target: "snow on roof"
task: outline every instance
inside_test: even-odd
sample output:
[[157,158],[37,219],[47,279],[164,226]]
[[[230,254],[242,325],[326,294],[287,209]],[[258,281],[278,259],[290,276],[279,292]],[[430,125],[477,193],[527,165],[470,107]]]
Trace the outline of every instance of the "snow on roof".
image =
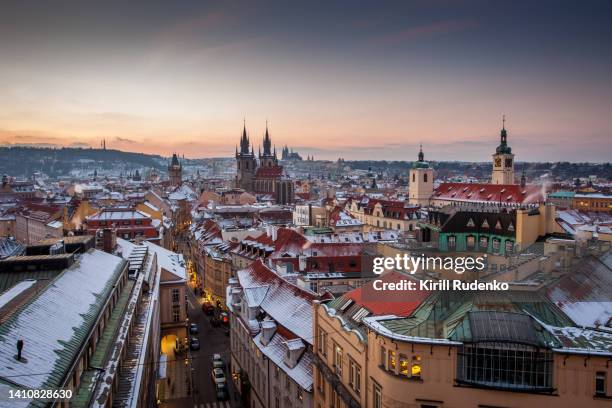
[[182,254],[178,254],[153,243],[145,242],[149,249],[157,254],[157,259],[159,267],[177,276],[177,279],[187,280],[187,275],[185,267],[185,262]]
[[4,292],[5,293],[0,294],[0,309],[7,304],[21,293],[36,283],[36,280],[25,280],[16,284],[12,287]]
[[303,289],[287,281],[272,271],[258,259],[247,268],[237,273],[240,284],[246,291],[250,288],[268,285],[269,287],[259,305],[268,315],[284,327],[307,342],[312,344],[312,302],[317,296],[313,293]]
[[47,224],[46,224],[48,227],[58,229],[63,227],[63,223],[60,221],[56,221],[58,220],[50,222]]
[[256,345],[260,350],[266,356],[290,376],[300,387],[309,392],[312,392],[313,382],[313,374],[312,370],[313,360],[312,352],[307,350],[302,355],[295,367],[291,368],[284,363],[287,347],[287,339],[281,335],[277,333],[273,336],[269,343],[265,346],[261,343],[261,332],[253,340]]
[[[120,275],[124,262],[121,258],[96,250],[92,249],[79,257],[73,265],[64,271],[34,299],[0,327],[0,379],[5,375],[11,375],[11,381],[25,387],[38,388],[56,388],[61,385],[76,356],[85,345],[83,344],[96,321],[108,295]],[[23,357],[28,361],[20,362],[14,358],[17,339],[24,339]]]
[[151,218],[143,212],[138,210],[120,211],[102,211],[88,217],[87,216],[87,220],[105,221],[120,220],[143,219]]
[[161,210],[156,206],[150,202],[149,201],[145,201],[143,204],[151,209],[157,212]]

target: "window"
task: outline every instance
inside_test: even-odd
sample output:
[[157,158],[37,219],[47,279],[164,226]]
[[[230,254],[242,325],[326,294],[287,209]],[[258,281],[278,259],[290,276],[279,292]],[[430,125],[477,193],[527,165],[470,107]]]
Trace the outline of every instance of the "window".
[[333,408],[340,408],[341,406],[341,402],[340,397],[334,388],[332,391],[330,402],[330,407]]
[[467,344],[460,348],[458,355],[457,378],[460,382],[479,385],[502,387],[508,389],[549,391],[552,387],[553,356],[551,351],[517,343],[482,342],[473,344]]
[[447,237],[448,247],[451,248],[455,248],[456,246],[456,237],[452,235],[451,235]]
[[360,366],[352,359],[349,358],[349,384],[356,394],[360,394],[361,372]]
[[414,378],[421,378],[421,370],[422,372],[421,365],[421,357],[417,355],[412,356],[412,361],[411,376]]
[[317,369],[317,385],[318,389],[320,392],[321,396],[325,396],[326,383],[325,382],[323,375],[321,371]]
[[274,377],[276,379],[280,378],[279,377],[280,368],[277,366],[275,366]]
[[479,242],[480,247],[483,248],[487,248],[488,246],[488,237],[485,236],[481,236]]
[[380,352],[380,360],[379,364],[382,368],[383,367],[385,366],[386,358],[386,349],[382,346],[381,345]]
[[172,289],[172,302],[174,303],[178,303],[180,298],[180,293],[179,289]]
[[382,389],[378,384],[374,383],[373,388],[373,404],[374,408],[382,408]]
[[475,237],[472,235],[468,235],[466,238],[466,247],[469,249],[474,249],[475,245]]
[[423,179],[424,183],[427,183],[428,181],[428,177],[427,173],[424,173],[424,177]]
[[492,242],[492,246],[493,252],[499,252],[501,243],[500,239],[496,238],[493,238]]
[[395,372],[396,368],[396,352],[394,351],[389,350],[388,355],[388,359],[387,370]]
[[173,305],[172,308],[172,314],[173,322],[180,322],[180,306],[178,305]]
[[416,177],[414,172],[412,175],[412,181],[415,182],[416,180],[415,181]]
[[595,384],[595,394],[598,396],[605,396],[606,394],[606,387],[607,373],[605,372],[598,372],[596,373]]
[[399,366],[399,374],[408,377],[409,375],[409,365],[408,360],[406,355],[400,354],[399,361],[400,361]]
[[507,240],[505,243],[505,249],[506,253],[512,253],[514,248],[514,242],[510,240]]
[[341,347],[339,345],[335,344],[334,343],[334,347],[333,366],[334,364],[336,374],[340,376],[342,375],[342,355],[343,351]]

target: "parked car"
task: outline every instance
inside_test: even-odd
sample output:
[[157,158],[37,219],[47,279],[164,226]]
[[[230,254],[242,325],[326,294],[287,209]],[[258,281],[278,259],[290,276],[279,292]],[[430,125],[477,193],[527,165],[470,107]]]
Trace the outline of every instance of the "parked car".
[[190,342],[190,349],[193,350],[199,350],[200,348],[200,346],[199,339],[195,337],[191,337]]
[[212,315],[214,312],[214,307],[210,302],[206,301],[202,304],[202,309],[205,314],[208,315]]
[[226,383],[226,378],[223,369],[219,368],[213,368],[211,374],[213,382],[217,385],[221,384],[225,385]]
[[229,396],[228,390],[226,384],[216,384],[215,389],[216,387],[216,396],[219,401],[224,401],[228,400]]
[[225,365],[222,358],[220,354],[213,354],[212,360],[212,364],[213,368],[219,368],[223,369]]
[[190,326],[190,333],[193,334],[198,334],[199,330],[198,331],[198,327],[196,323],[191,323]]
[[213,327],[219,327],[221,323],[220,319],[214,316],[210,318],[210,322]]
[[229,325],[229,318],[228,313],[224,312],[222,312],[219,317],[220,321],[225,325]]

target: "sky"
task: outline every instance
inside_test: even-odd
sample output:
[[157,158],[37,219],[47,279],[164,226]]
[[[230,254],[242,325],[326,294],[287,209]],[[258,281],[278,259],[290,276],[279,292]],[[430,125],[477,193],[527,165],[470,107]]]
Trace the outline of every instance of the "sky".
[[5,0],[0,3],[0,144],[99,147],[103,138],[109,148],[168,156],[174,152],[191,158],[232,156],[244,122],[257,151],[268,120],[271,137],[278,150],[285,145],[318,159],[414,160],[421,142],[428,160],[488,161],[498,142],[502,115],[507,117],[508,140],[518,161],[611,161],[612,145],[612,1],[446,1],[442,0],[386,1],[152,1],[106,2]]

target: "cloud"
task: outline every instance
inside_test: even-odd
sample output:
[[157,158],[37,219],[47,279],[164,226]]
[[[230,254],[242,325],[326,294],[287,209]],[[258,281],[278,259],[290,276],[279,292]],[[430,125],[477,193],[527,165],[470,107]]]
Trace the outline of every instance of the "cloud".
[[427,37],[454,32],[461,31],[474,27],[477,25],[474,21],[468,20],[453,20],[449,21],[443,21],[422,25],[409,27],[385,34],[375,36],[370,39],[370,45],[385,46],[395,45],[407,42],[411,42],[422,37]]

